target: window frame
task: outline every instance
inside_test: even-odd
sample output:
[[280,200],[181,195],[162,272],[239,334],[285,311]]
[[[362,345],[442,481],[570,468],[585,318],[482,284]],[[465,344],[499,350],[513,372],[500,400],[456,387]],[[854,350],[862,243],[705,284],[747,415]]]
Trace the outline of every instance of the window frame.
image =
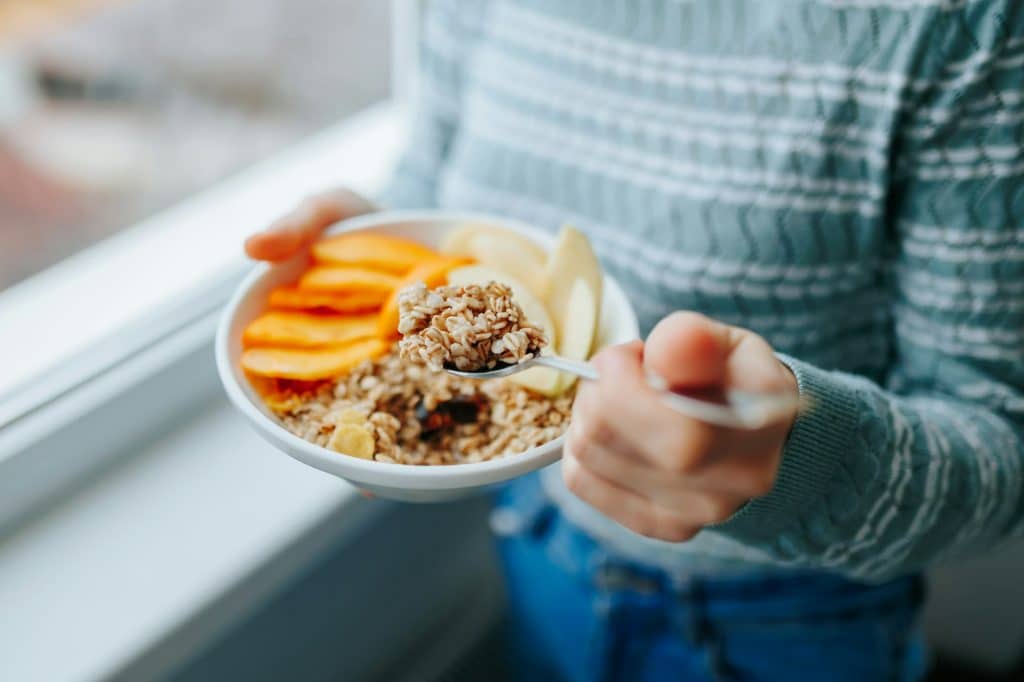
[[[221,308],[249,266],[239,248],[243,237],[295,205],[303,196],[331,186],[346,186],[373,197],[382,188],[400,148],[415,81],[416,46],[423,0],[392,0],[392,97],[352,115],[224,181],[61,262],[0,294],[0,329],[18,329],[18,335],[0,335],[0,357],[32,357],[32,351],[44,346],[51,357],[40,359],[15,382],[0,383],[0,538],[21,526],[37,510],[103,469],[138,442],[170,427],[220,388],[212,363],[212,340]],[[139,287],[123,287],[123,297],[107,289],[98,295],[112,297],[81,341],[74,338],[76,321],[88,305],[89,282],[130,282],[151,263],[157,271],[181,276],[173,281],[162,281],[140,294]],[[65,316],[39,315],[38,308],[69,311]],[[198,252],[190,244],[207,242]],[[67,339],[67,343],[54,343],[54,337]]]

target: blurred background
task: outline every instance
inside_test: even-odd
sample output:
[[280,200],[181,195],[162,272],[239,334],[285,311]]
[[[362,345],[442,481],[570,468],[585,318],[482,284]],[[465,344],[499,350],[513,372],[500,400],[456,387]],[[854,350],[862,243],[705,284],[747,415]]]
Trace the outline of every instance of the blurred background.
[[0,290],[100,239],[387,95],[389,2],[351,0],[1,0],[0,5]]

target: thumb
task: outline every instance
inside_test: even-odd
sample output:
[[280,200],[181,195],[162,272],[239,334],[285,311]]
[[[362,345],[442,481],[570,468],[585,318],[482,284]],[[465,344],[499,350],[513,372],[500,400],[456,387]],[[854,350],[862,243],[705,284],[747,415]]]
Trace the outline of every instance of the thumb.
[[676,312],[662,319],[651,332],[646,341],[644,351],[644,361],[648,370],[665,380],[671,389],[701,389],[719,386],[725,383],[728,357],[734,344],[733,332],[730,327],[695,312]]
[[278,220],[265,231],[252,235],[245,243],[245,250],[248,256],[254,259],[275,262],[286,260],[311,245],[326,228],[338,221],[374,211],[376,207],[368,200],[349,190],[340,189],[307,198],[292,212]]

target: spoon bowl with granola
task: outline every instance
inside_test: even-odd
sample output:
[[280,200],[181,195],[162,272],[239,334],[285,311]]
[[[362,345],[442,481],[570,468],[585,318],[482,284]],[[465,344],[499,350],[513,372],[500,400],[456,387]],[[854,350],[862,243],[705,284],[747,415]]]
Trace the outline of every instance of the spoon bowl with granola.
[[[420,281],[399,293],[399,354],[404,360],[424,365],[435,371],[443,369],[453,376],[464,379],[502,379],[539,365],[592,381],[599,379],[597,368],[588,363],[541,353],[548,343],[545,331],[532,323],[514,299],[511,287],[491,280],[483,285],[449,285],[430,290]],[[649,375],[648,382],[667,406],[687,416],[723,427],[756,430],[790,414],[798,406],[796,398],[787,394],[763,394],[733,391],[722,400],[712,401],[675,393],[657,376]]]
[[[524,363],[556,353],[583,361],[599,346],[631,340],[638,336],[637,318],[619,285],[591,264],[592,252],[581,255],[579,232],[557,234],[492,216],[441,212],[390,212],[359,217],[334,225],[310,253],[279,265],[257,265],[239,286],[222,317],[216,341],[217,368],[230,400],[267,441],[293,458],[387,498],[422,502],[452,499],[546,466],[559,459],[575,393],[572,376],[538,366],[502,380],[484,381],[451,375],[438,361],[436,343],[450,331],[461,345],[448,347],[462,367]],[[445,309],[442,335],[426,330],[437,306]]]

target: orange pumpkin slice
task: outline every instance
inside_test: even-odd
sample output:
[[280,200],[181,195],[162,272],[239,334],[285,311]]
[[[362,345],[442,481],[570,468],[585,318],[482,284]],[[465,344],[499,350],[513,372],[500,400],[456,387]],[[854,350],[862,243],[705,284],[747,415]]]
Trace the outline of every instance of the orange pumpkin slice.
[[243,343],[248,346],[316,347],[321,346],[340,345],[357,340],[375,336],[377,329],[377,315],[372,313],[354,316],[330,315],[316,315],[294,312],[269,312],[252,321],[246,328],[243,334]]
[[378,357],[386,351],[388,345],[377,338],[355,341],[344,346],[316,349],[256,348],[247,349],[241,356],[241,366],[247,371],[258,376],[308,381],[329,379],[339,376],[364,361]]
[[437,257],[438,253],[419,243],[406,239],[387,235],[370,233],[349,233],[326,238],[314,244],[312,248],[314,258],[320,263],[332,265],[356,266],[403,275],[422,261]]
[[401,282],[401,278],[394,274],[360,267],[338,266],[318,266],[310,269],[300,278],[298,286],[301,290],[327,292],[338,294],[353,294],[380,293],[389,294]]
[[378,333],[381,338],[392,339],[399,337],[398,328],[399,315],[398,304],[398,296],[403,288],[417,282],[422,282],[431,288],[445,284],[448,272],[456,268],[472,263],[474,259],[461,256],[439,256],[419,264],[404,277],[399,285],[394,289],[381,309],[378,321]]
[[381,291],[363,292],[348,294],[336,294],[302,290],[296,287],[283,287],[271,291],[268,301],[271,308],[279,308],[301,310],[311,310],[324,309],[342,313],[358,313],[378,310],[388,297],[388,293]]

